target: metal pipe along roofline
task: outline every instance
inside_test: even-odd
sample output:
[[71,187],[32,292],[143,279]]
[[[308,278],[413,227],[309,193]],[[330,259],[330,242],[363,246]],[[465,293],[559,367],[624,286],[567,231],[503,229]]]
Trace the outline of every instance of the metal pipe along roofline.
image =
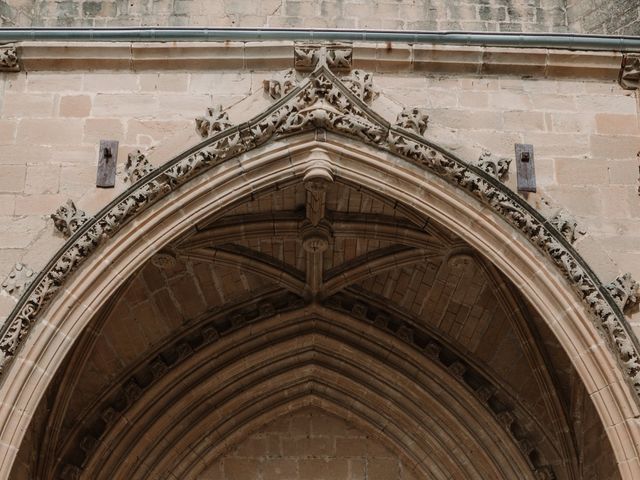
[[26,41],[40,41],[89,42],[93,41],[114,42],[186,42],[209,41],[213,42],[234,41],[276,41],[280,40],[301,41],[338,41],[391,42],[500,47],[533,48],[546,48],[576,50],[598,50],[628,52],[640,52],[640,37],[546,33],[510,33],[443,31],[438,32],[424,31],[317,29],[245,28],[165,27],[120,27],[116,28],[0,28],[0,43],[7,43]]

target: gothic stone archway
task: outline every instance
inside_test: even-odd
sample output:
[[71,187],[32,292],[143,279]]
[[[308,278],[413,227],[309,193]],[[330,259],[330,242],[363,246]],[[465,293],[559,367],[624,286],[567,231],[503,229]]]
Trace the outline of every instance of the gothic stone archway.
[[[44,439],[47,453],[36,466],[40,475],[94,475],[101,471],[152,479],[171,472],[192,477],[230,446],[228,440],[256,430],[255,419],[284,408],[312,404],[356,418],[364,428],[391,445],[418,476],[486,478],[493,476],[580,478],[582,468],[617,468],[621,476],[632,479],[636,468],[637,354],[619,307],[558,232],[484,170],[464,163],[422,140],[419,112],[401,118],[401,127],[391,127],[366,107],[368,80],[360,73],[344,84],[322,65],[271,110],[250,123],[225,130],[137,183],[128,193],[89,222],[76,221],[69,245],[39,278],[18,307],[3,337],[5,414],[3,428],[3,471],[8,474],[29,423],[33,439],[43,424],[51,434]],[[596,456],[569,414],[579,411],[582,427],[594,418],[588,408],[596,408],[601,421],[588,427],[618,443]],[[203,426],[188,435],[148,411],[162,391],[173,398],[165,405],[173,419],[196,413],[190,424]],[[224,366],[230,370],[225,403],[197,393]],[[45,391],[59,382],[62,387],[49,389],[53,412],[41,418]],[[148,454],[129,458],[127,446],[138,442]],[[235,419],[227,437],[217,436],[228,419]],[[89,379],[108,379],[79,395]],[[254,348],[255,361],[246,362],[244,348]],[[231,412],[222,420],[216,407],[223,405]],[[251,404],[257,409],[251,418],[241,420]],[[489,163],[485,167],[497,176],[501,166]],[[229,364],[208,361],[229,354]],[[372,358],[370,341],[382,351]],[[435,416],[424,418],[425,403]],[[161,453],[175,446],[175,456]],[[281,332],[290,321],[292,332]]]

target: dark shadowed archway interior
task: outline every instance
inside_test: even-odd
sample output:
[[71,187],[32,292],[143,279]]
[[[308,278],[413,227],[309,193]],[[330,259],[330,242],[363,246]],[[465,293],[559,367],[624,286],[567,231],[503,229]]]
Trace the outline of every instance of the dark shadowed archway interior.
[[160,479],[177,478],[236,480],[308,479],[532,478],[539,479],[618,478],[615,460],[595,409],[575,371],[543,321],[502,274],[455,235],[390,198],[321,174],[252,195],[223,213],[192,227],[190,232],[155,255],[113,297],[83,333],[41,404],[17,458],[12,478]]

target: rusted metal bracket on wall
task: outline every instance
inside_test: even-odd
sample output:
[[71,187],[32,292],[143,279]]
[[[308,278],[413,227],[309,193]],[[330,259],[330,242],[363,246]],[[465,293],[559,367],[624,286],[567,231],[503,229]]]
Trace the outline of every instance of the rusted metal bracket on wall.
[[515,144],[516,167],[517,173],[517,190],[520,192],[536,192],[536,184],[534,160],[533,144]]
[[112,140],[101,140],[100,142],[98,168],[97,172],[96,187],[109,188],[114,187],[115,183],[116,170],[118,147],[118,141]]

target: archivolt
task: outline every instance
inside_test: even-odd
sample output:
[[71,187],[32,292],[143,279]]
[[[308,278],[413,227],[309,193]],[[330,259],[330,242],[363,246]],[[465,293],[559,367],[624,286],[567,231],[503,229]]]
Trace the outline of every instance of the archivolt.
[[237,441],[237,437],[263,423],[266,417],[310,401],[318,402],[343,412],[375,435],[384,437],[423,478],[533,478],[532,469],[509,434],[476,396],[457,382],[450,382],[449,373],[437,363],[425,362],[422,355],[383,331],[332,311],[311,307],[253,324],[227,336],[202,349],[173,369],[147,390],[112,427],[90,459],[83,473],[88,478],[159,478],[161,473],[171,472],[176,478],[191,478]]
[[[343,180],[381,191],[451,229],[499,267],[537,308],[572,359],[606,424],[617,429],[609,432],[631,448],[615,449],[619,462],[629,466],[622,472],[632,477],[638,467],[636,449],[640,436],[629,420],[637,413],[640,371],[638,349],[618,304],[555,227],[489,174],[450,155],[414,133],[389,124],[374,113],[323,67],[267,112],[244,124],[219,133],[148,175],[81,227],[46,267],[20,301],[3,329],[0,349],[3,372],[2,397],[6,406],[2,420],[3,472],[8,472],[26,425],[50,379],[75,339],[108,295],[153,253],[194,224],[251,192],[296,179],[319,160]],[[361,142],[357,149],[345,147],[344,135]],[[607,388],[614,405],[606,404],[598,391]],[[597,330],[602,332],[611,353],[606,352]],[[19,359],[7,366],[24,342]],[[70,275],[80,268],[85,275]],[[632,389],[621,386],[627,381]]]

